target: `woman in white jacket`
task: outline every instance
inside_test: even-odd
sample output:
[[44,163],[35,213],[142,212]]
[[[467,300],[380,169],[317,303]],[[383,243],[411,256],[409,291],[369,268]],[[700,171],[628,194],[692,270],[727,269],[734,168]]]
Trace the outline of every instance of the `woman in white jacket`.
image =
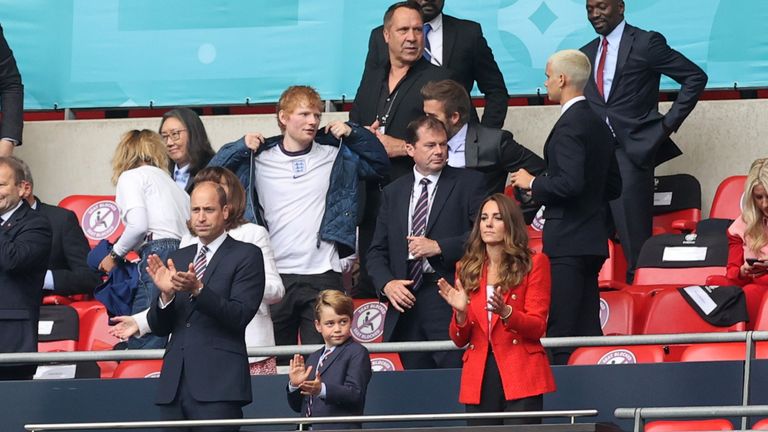
[[[221,167],[209,167],[201,170],[195,177],[195,183],[210,181],[220,184],[225,190],[227,197],[227,204],[230,210],[227,225],[228,234],[235,240],[253,244],[260,248],[263,256],[265,273],[265,287],[263,299],[258,311],[246,328],[245,339],[247,347],[275,345],[273,325],[268,305],[279,303],[284,294],[284,287],[276,267],[268,233],[262,226],[247,222],[244,218],[245,204],[245,192],[237,177],[231,171]],[[140,337],[151,331],[146,318],[146,311],[130,316],[124,316],[112,318],[118,323],[110,330],[114,336],[125,339],[135,335]],[[276,374],[276,364],[275,357],[249,357],[251,374],[255,375]],[[180,247],[184,247],[195,243],[197,238],[188,233],[182,238]]]

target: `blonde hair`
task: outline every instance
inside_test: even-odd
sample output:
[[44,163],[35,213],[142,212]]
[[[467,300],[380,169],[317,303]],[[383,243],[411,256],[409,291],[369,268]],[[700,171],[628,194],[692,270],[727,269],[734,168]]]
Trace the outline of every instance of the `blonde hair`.
[[324,306],[330,307],[337,315],[343,316],[345,315],[352,319],[354,312],[354,304],[352,299],[339,290],[331,289],[327,289],[320,292],[317,296],[314,310],[316,320],[320,320],[321,311]]
[[113,171],[112,180],[113,184],[117,184],[118,179],[121,174],[126,171],[144,165],[152,165],[165,171],[168,165],[168,157],[165,144],[160,136],[157,132],[147,129],[142,130],[132,130],[123,135],[115,151],[112,161],[112,167]]
[[763,212],[755,206],[753,195],[754,188],[760,185],[768,190],[768,158],[762,158],[754,161],[751,166],[745,184],[745,191],[743,196],[742,217],[746,225],[745,234],[745,241],[748,248],[757,254],[768,242],[768,236],[765,231],[763,220],[764,216]]
[[570,49],[557,52],[550,57],[548,61],[553,73],[560,73],[566,76],[570,87],[580,90],[583,90],[591,73],[591,64],[587,56],[579,50]]

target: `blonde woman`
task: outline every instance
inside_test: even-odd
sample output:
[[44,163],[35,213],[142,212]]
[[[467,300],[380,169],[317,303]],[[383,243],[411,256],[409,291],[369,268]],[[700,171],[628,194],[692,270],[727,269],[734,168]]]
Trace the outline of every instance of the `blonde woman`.
[[[99,264],[102,270],[108,272],[131,250],[137,250],[141,259],[139,264],[140,280],[132,301],[132,314],[145,310],[157,295],[157,289],[146,271],[148,256],[155,253],[165,262],[169,254],[178,248],[181,237],[188,232],[186,222],[189,218],[189,196],[175,184],[166,170],[168,163],[167,151],[160,135],[152,130],[131,130],[123,136],[117,147],[112,161],[113,173],[112,181],[116,186],[116,201],[125,230],[123,234],[113,247],[112,252]],[[165,339],[150,334],[140,338],[132,338],[126,343],[129,349],[147,349],[164,347]]]
[[725,281],[720,277],[710,277],[707,283],[721,285],[740,285],[744,291],[749,319],[748,330],[752,330],[765,292],[768,288],[768,224],[768,176],[768,157],[753,162],[749,171],[742,200],[742,214],[730,226],[727,231],[729,242],[729,254]]

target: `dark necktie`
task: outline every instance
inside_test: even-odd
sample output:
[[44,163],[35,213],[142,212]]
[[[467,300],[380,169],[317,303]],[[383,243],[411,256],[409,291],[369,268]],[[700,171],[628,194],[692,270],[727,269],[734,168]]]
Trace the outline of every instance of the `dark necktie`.
[[426,60],[431,62],[431,48],[428,36],[432,29],[431,24],[427,23],[423,25],[423,36],[425,49],[423,55]]
[[602,42],[602,49],[598,64],[596,76],[596,85],[599,93],[605,100],[604,89],[604,72],[608,46],[608,42],[606,37],[603,37]]
[[[333,350],[326,347],[324,352],[321,356],[318,362],[316,372],[316,376],[319,372],[325,360],[329,357]],[[311,411],[313,403],[314,396],[309,396],[307,403],[307,411],[306,416],[311,418]]]
[[[411,223],[411,236],[424,236],[426,231],[428,207],[428,186],[431,182],[428,178],[423,178],[420,182],[421,187],[421,192],[414,208]],[[412,290],[415,291],[419,289],[422,283],[423,277],[423,259],[415,259],[409,261],[409,278],[413,281]]]
[[195,260],[194,265],[194,270],[198,280],[202,280],[207,266],[207,260],[206,255],[209,249],[207,246],[203,245],[199,250],[199,252]]

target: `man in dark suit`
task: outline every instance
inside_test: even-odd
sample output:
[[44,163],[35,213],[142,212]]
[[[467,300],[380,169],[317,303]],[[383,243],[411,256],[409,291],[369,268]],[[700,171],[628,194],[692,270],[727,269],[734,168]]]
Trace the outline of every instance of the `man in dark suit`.
[[34,180],[29,166],[20,159],[14,158],[22,165],[24,172],[24,178],[22,182],[23,191],[23,198],[31,208],[46,217],[52,229],[52,240],[49,261],[43,286],[43,294],[52,294],[67,296],[77,294],[92,294],[95,287],[101,283],[101,274],[89,267],[86,260],[90,247],[74,212],[60,207],[42,203],[34,194]]
[[[22,200],[23,191],[22,182],[24,177],[23,168],[15,159],[0,156],[0,299],[0,353],[29,352],[37,352],[40,299],[40,290],[43,284],[51,245],[51,227],[44,217],[31,210],[26,202]],[[0,380],[21,379],[31,379],[37,365],[1,365],[0,370]]]
[[[351,121],[369,128],[384,145],[391,162],[390,179],[394,180],[410,172],[414,162],[406,154],[404,137],[408,123],[423,115],[420,90],[427,82],[451,78],[451,72],[433,65],[422,56],[424,46],[421,7],[416,2],[399,2],[389,7],[384,16],[383,35],[389,53],[382,65],[365,69],[349,117]],[[373,296],[374,290],[365,271],[367,259],[365,252],[371,243],[380,198],[381,182],[370,181],[365,183],[364,193],[359,201],[362,207],[359,220],[358,249],[361,270],[357,290],[363,296]]]
[[0,123],[0,156],[11,156],[14,146],[21,145],[22,139],[23,117],[23,86],[20,74],[13,54],[6,40],[0,25],[0,107],[2,111],[2,119]]
[[[622,196],[611,203],[611,211],[628,263],[627,281],[631,283],[642,244],[652,235],[653,178],[655,166],[680,155],[681,151],[670,138],[694,108],[707,83],[707,75],[696,65],[680,53],[670,48],[662,34],[647,31],[631,26],[624,21],[624,0],[586,0],[588,17],[599,37],[580,49],[592,61],[594,78],[588,81],[584,93],[594,111],[610,125],[617,141],[616,155],[623,180]],[[669,111],[664,115],[658,112],[659,83],[662,73],[682,85],[678,95]]]
[[[509,98],[503,76],[494,58],[492,51],[483,35],[480,24],[476,22],[457,18],[443,14],[444,0],[417,0],[422,9],[425,33],[425,56],[432,64],[450,69],[454,74],[456,80],[470,93],[476,81],[479,89],[485,96],[485,106],[481,124],[494,129],[502,129],[507,112]],[[388,57],[383,35],[383,27],[380,26],[372,30],[369,40],[369,47],[365,65],[366,70],[375,68],[385,63]],[[474,122],[479,118],[473,107],[471,113]]]
[[545,164],[543,159],[515,141],[512,133],[508,131],[484,126],[470,119],[471,102],[468,93],[458,82],[450,80],[429,83],[422,88],[421,93],[424,100],[423,108],[426,115],[436,118],[445,124],[448,134],[448,166],[472,169],[483,173],[485,177],[485,195],[489,196],[494,193],[503,193],[507,182],[508,173],[515,172],[522,168],[536,175],[544,171]]
[[[389,305],[385,322],[384,339],[390,341],[446,340],[452,310],[439,296],[436,281],[442,277],[453,284],[456,263],[464,253],[464,244],[484,195],[483,175],[478,172],[447,167],[447,134],[444,126],[437,118],[423,117],[409,124],[406,137],[408,154],[413,158],[415,165],[411,173],[400,178],[384,188],[373,241],[368,253],[368,270],[380,298],[387,300]],[[403,353],[401,357],[405,368],[459,367],[460,362],[459,352],[439,352],[435,353]]]
[[[621,180],[614,154],[614,139],[606,123],[593,112],[583,95],[583,88],[590,75],[590,62],[584,54],[577,50],[565,50],[554,54],[547,63],[545,84],[549,99],[561,103],[561,116],[553,128],[544,146],[547,174],[534,177],[522,169],[511,176],[516,187],[531,189],[533,199],[545,205],[544,217],[543,252],[550,258],[552,279],[551,302],[547,332],[549,337],[602,335],[599,317],[599,299],[598,274],[608,253],[607,202],[618,197],[621,187]],[[554,364],[566,364],[572,349],[552,349]]]
[[[228,211],[225,193],[221,186],[204,181],[195,187],[191,196],[191,227],[200,240],[196,243],[172,253],[167,268],[157,255],[151,255],[148,261],[150,274],[160,291],[160,296],[149,310],[148,321],[154,333],[163,336],[174,334],[167,345],[156,400],[165,419],[207,419],[242,418],[242,406],[251,402],[251,383],[244,334],[247,325],[256,313],[262,299],[265,281],[261,250],[253,245],[234,240],[226,234],[225,227]],[[240,430],[237,426],[236,427],[193,428],[212,432]]]

